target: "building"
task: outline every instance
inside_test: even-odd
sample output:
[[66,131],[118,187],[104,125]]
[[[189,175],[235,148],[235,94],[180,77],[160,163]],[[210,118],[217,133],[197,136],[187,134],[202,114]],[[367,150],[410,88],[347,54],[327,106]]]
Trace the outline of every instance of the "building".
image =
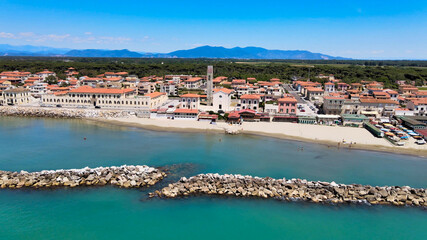
[[324,93],[323,89],[315,87],[307,87],[305,90],[305,98],[308,100],[315,102],[323,102],[323,97]]
[[182,109],[176,109],[174,112],[174,119],[187,120],[197,120],[198,118],[199,113],[198,109],[186,109],[180,108]]
[[44,80],[48,77],[51,76],[57,77],[55,76],[57,75],[53,72],[49,71],[46,69],[44,71],[37,73],[38,76]]
[[390,116],[394,114],[394,110],[399,106],[398,102],[395,101],[390,99],[385,99],[365,98],[360,98],[361,106],[359,114],[363,114],[369,117],[369,116],[378,118],[381,116]]
[[398,116],[414,116],[414,111],[407,108],[396,108],[395,110],[395,114],[393,115]]
[[345,126],[355,126],[359,127],[363,126],[363,123],[370,120],[369,119],[369,118],[364,115],[352,114],[343,114],[341,115],[342,123]]
[[184,81],[185,88],[188,89],[200,89],[203,83],[203,79],[199,77],[195,77]]
[[151,109],[156,108],[163,105],[168,99],[168,95],[167,97],[166,93],[156,92],[152,92],[143,96],[148,97],[150,98],[150,102],[149,107]]
[[194,109],[198,110],[200,107],[200,95],[196,94],[192,94],[188,93],[180,96],[180,101],[181,105],[180,108],[187,109]]
[[287,97],[281,98],[278,101],[278,114],[283,114],[296,115],[297,113],[297,101],[294,97],[288,96]]
[[325,90],[325,92],[331,93],[329,92],[335,92],[335,84],[331,82],[328,82],[324,84]]
[[213,89],[213,111],[217,112],[220,111],[227,112],[232,110],[231,107],[231,98],[232,94],[234,91],[230,89],[224,88],[219,88],[221,89],[215,88],[217,89]]
[[46,83],[41,82],[37,82],[30,86],[29,88],[32,96],[37,98],[44,94],[46,94],[48,91],[47,86],[49,85]]
[[322,99],[324,99],[323,106],[323,113],[327,115],[340,115],[342,111],[345,100],[344,97],[338,96],[326,96]]
[[89,108],[93,107],[108,108],[143,109],[148,109],[152,106],[150,96],[137,96],[135,89],[117,89],[99,88],[95,88],[88,86],[82,86],[68,91],[56,92],[53,94],[48,94],[42,95],[42,102],[44,105],[51,106],[59,105],[69,107],[78,107]]
[[427,98],[413,98],[409,100],[406,107],[413,111],[415,116],[427,116]]
[[208,106],[212,106],[213,102],[213,66],[208,66],[207,71],[207,84],[206,88],[207,92],[207,104]]
[[156,91],[156,84],[152,82],[142,82],[137,84],[138,89],[138,93],[139,95],[143,95],[152,93]]
[[240,86],[245,86],[246,84],[246,80],[242,79],[234,79],[233,81],[232,79],[231,86],[232,88],[236,88]]
[[169,96],[177,96],[178,94],[178,88],[177,84],[173,81],[169,81],[169,82],[161,84],[160,85],[160,92],[164,92],[165,93]]
[[26,104],[30,103],[30,98],[31,94],[29,89],[19,88],[15,88],[11,89],[5,90],[3,92],[3,104],[6,105],[19,105]]
[[259,107],[260,100],[260,96],[259,95],[255,95],[245,94],[240,97],[240,108],[243,110],[248,109],[257,111]]

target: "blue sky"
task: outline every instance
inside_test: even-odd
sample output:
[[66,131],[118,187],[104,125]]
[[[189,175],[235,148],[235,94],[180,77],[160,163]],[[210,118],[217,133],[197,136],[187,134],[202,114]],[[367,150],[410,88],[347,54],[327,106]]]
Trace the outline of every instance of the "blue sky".
[[307,50],[337,56],[376,59],[427,59],[427,0],[385,1],[346,0],[264,1],[199,1],[167,1],[146,1],[74,0],[70,1],[52,0],[0,0],[0,43],[19,45],[25,44],[66,48],[127,49],[137,51],[166,52],[206,45],[230,47],[258,46],[270,49],[293,50]]

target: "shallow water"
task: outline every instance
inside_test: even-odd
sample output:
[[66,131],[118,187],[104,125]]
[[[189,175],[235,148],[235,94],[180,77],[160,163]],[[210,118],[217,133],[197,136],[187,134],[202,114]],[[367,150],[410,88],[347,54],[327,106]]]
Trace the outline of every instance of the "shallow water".
[[[379,206],[336,206],[249,199],[211,198],[207,197],[170,200],[146,199],[146,190],[128,190],[111,187],[99,188],[87,188],[46,190],[0,190],[0,239],[107,239],[128,238],[161,239],[167,238],[182,239],[201,238],[208,239],[229,238],[316,239],[426,239],[427,211],[417,208],[403,208]],[[182,166],[178,176],[210,172],[235,173],[278,178],[303,178],[311,180],[334,181],[341,183],[356,183],[376,185],[408,185],[412,187],[427,187],[427,160],[419,157],[366,151],[330,148],[326,146],[254,136],[238,135],[157,132],[131,128],[111,126],[78,120],[0,118],[0,169],[36,171],[46,169],[75,168],[119,165],[126,164],[146,164],[152,166],[159,166],[188,163]]]

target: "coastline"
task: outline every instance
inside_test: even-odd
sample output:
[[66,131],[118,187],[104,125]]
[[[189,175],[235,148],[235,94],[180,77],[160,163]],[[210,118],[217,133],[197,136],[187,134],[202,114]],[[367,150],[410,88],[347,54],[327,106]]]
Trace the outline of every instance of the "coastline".
[[[383,138],[376,138],[364,129],[341,127],[334,127],[314,125],[293,124],[293,123],[245,123],[241,126],[231,126],[222,122],[213,125],[206,122],[200,122],[181,120],[161,120],[145,119],[133,117],[127,118],[109,118],[105,119],[95,118],[83,118],[86,120],[101,123],[111,124],[119,126],[132,127],[156,131],[178,132],[185,133],[225,133],[226,128],[232,128],[240,131],[240,134],[244,134],[296,141],[312,143],[337,148],[342,134],[346,135],[346,131],[358,133],[351,136],[346,136],[346,140],[357,143],[355,144],[344,144],[340,143],[339,148],[371,151],[415,156],[420,157],[427,157],[427,148],[424,146],[419,146],[419,148],[409,147],[400,147],[394,146]],[[299,128],[308,128],[306,131],[312,132],[311,137],[301,136],[306,133],[294,134],[300,130]],[[313,134],[312,129],[320,130],[321,135],[323,131],[327,133],[324,138],[315,138],[316,134]],[[365,142],[355,141],[355,139],[360,140],[361,137],[366,137],[367,134],[371,139]],[[335,141],[330,136],[341,132],[341,135],[335,137]],[[288,133],[283,132],[284,129],[289,130],[290,127],[295,130]],[[266,124],[270,124],[268,128],[264,128]],[[280,128],[274,125],[281,124]],[[359,137],[360,132],[364,134]]]

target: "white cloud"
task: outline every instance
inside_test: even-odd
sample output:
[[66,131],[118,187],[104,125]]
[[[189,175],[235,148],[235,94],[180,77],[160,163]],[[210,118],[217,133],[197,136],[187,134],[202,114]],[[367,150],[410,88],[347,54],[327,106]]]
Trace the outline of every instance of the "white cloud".
[[15,39],[16,37],[15,35],[11,33],[1,32],[0,33],[0,38],[4,38]]
[[[120,36],[95,36],[90,32],[86,32],[80,35],[72,35],[68,33],[64,34],[54,34],[56,33],[48,34],[39,34],[32,32],[22,32],[14,34],[15,33],[0,32],[0,38],[17,39],[27,42],[39,43],[60,42],[64,42],[82,44],[82,43],[111,44],[125,44],[134,40],[128,37]],[[143,38],[146,40],[151,39],[147,36]]]
[[33,37],[35,34],[32,32],[21,32],[20,31],[19,36],[24,37]]

